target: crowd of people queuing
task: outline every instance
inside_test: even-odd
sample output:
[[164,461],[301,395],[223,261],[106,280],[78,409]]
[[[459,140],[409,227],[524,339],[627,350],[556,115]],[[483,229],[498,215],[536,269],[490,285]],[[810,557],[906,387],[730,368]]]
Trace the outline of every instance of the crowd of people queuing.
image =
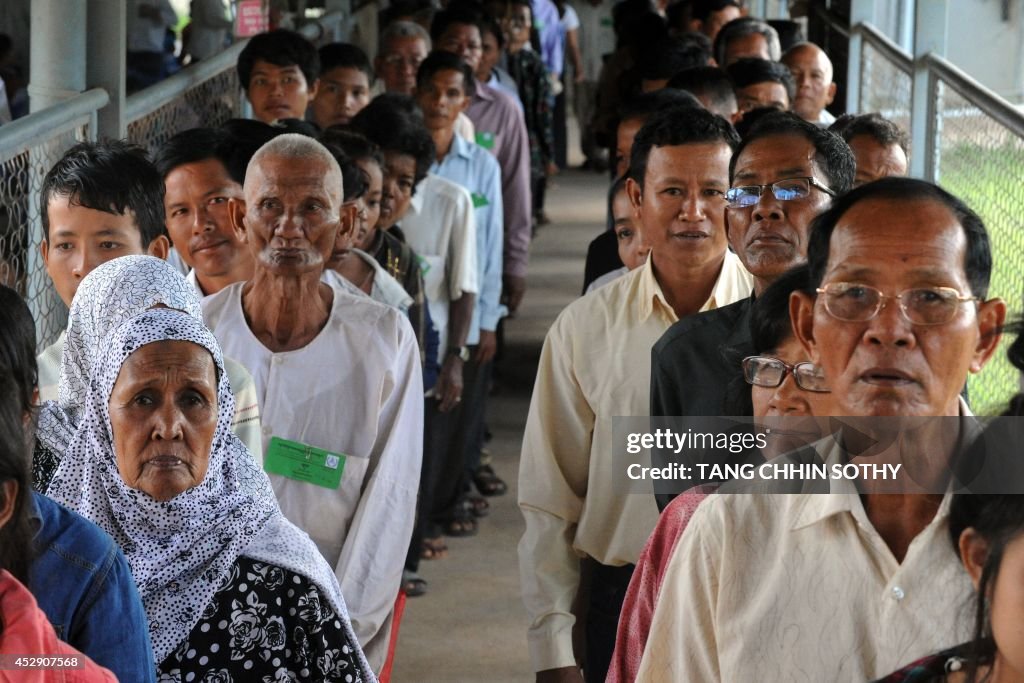
[[[38,198],[45,269],[69,313],[66,331],[38,354],[32,313],[14,290],[0,286],[0,652],[78,656],[80,681],[373,681],[388,669],[397,603],[427,591],[418,564],[447,557],[446,537],[475,535],[493,497],[508,489],[486,456],[486,408],[504,323],[523,302],[531,237],[545,221],[545,182],[558,168],[558,102],[571,64],[585,169],[611,173],[607,224],[588,248],[583,295],[558,315],[543,344],[523,440],[517,495],[526,529],[518,548],[530,657],[536,681],[1020,681],[1020,590],[1024,559],[1024,512],[1016,496],[954,494],[948,472],[924,457],[914,471],[933,493],[897,493],[871,483],[786,495],[727,493],[711,480],[683,491],[654,484],[647,494],[626,493],[615,456],[615,416],[873,416],[960,417],[955,433],[914,430],[901,437],[901,454],[948,453],[977,434],[964,386],[993,355],[1007,320],[1007,304],[988,295],[993,256],[984,224],[963,202],[933,184],[907,178],[908,137],[878,113],[830,115],[836,87],[829,57],[812,42],[781,43],[778,32],[734,0],[608,1],[452,0],[445,9],[399,5],[388,10],[374,59],[352,44],[314,45],[284,28],[254,36],[238,56],[237,73],[255,118],[184,130],[150,152],[123,141],[80,142],[47,171]],[[841,460],[837,438],[807,445],[825,463]],[[777,436],[758,460],[790,459],[791,442]],[[1010,359],[1024,367],[1020,338]]]

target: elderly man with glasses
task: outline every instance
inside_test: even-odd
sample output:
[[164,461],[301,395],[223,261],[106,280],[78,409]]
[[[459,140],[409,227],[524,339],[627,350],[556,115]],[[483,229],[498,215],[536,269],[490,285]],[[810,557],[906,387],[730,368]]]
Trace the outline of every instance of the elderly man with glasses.
[[[808,248],[809,287],[790,296],[794,333],[831,388],[835,415],[858,417],[856,434],[846,428],[805,450],[825,462],[857,466],[896,462],[911,475],[895,479],[828,480],[828,495],[811,495],[807,483],[794,494],[739,493],[711,495],[697,508],[670,559],[637,680],[738,681],[761,680],[870,681],[908,661],[968,638],[972,626],[969,613],[950,610],[973,596],[971,580],[949,548],[948,507],[954,486],[948,461],[971,437],[970,411],[959,394],[969,374],[979,372],[995,352],[1007,309],[1000,299],[986,299],[992,265],[988,236],[980,217],[939,187],[917,180],[890,177],[851,191],[815,221]],[[801,460],[800,452],[778,460]]]
[[[731,187],[726,193],[726,222],[730,245],[754,279],[753,295],[729,306],[687,317],[672,325],[652,349],[651,391],[651,416],[717,416],[723,414],[726,388],[741,370],[732,360],[753,354],[750,338],[750,316],[753,299],[785,271],[805,261],[810,221],[830,205],[833,197],[849,191],[856,170],[852,151],[840,137],[785,111],[764,116],[751,130],[732,157],[730,168]],[[661,509],[679,492],[679,482],[658,480],[654,489]],[[675,459],[675,455],[653,451],[656,466]]]

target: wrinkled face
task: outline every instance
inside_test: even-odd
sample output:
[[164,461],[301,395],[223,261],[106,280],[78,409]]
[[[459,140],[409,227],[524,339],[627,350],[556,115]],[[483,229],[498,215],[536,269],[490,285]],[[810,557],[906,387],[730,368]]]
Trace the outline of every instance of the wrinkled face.
[[435,48],[458,55],[474,72],[478,69],[482,53],[482,43],[481,34],[477,25],[456,23],[449,26],[437,42]]
[[624,265],[631,270],[640,267],[647,259],[650,249],[643,241],[639,223],[636,219],[628,194],[624,188],[613,198],[612,207],[613,228],[617,239],[618,254]]
[[475,70],[476,77],[482,81],[488,80],[494,68],[497,64],[501,56],[501,50],[497,38],[489,31],[483,31],[481,43],[482,45],[481,58],[478,66]]
[[217,386],[214,360],[207,350],[193,343],[184,341],[160,341],[143,346],[129,356],[122,366],[109,399],[109,410],[115,456],[119,473],[128,486],[146,493],[160,501],[167,501],[202,482],[206,474],[217,421]]
[[238,239],[231,224],[229,208],[229,199],[243,199],[242,187],[231,178],[221,161],[212,158],[201,161],[182,165],[169,172],[165,180],[165,205],[167,228],[179,254],[186,263],[200,274],[209,277],[223,277],[247,265],[251,258],[249,252]]
[[137,226],[134,213],[129,210],[124,214],[115,214],[79,206],[67,196],[53,195],[46,208],[49,219],[49,240],[42,242],[41,249],[46,269],[61,299],[69,307],[79,284],[84,277],[99,265],[118,257],[128,255],[138,255],[148,253],[141,246],[141,234]]
[[719,65],[724,68],[741,58],[748,57],[771,60],[767,39],[760,33],[755,33],[738,37],[730,40],[724,48],[724,64]]
[[[873,319],[862,322],[839,321],[826,311],[824,294],[815,298],[795,293],[792,308],[797,330],[813,362],[821,368],[833,393],[839,415],[958,416],[958,397],[970,372],[979,372],[993,351],[1006,306],[1000,301],[962,302],[950,322],[936,325],[913,324],[903,316],[898,302],[890,299]],[[867,285],[891,296],[915,287],[950,287],[967,296],[972,296],[964,268],[967,236],[956,218],[943,204],[926,200],[900,201],[877,199],[858,202],[840,218],[833,233],[822,285],[843,282]]]
[[364,210],[362,215],[364,228],[361,234],[365,234],[356,246],[365,251],[369,249],[375,237],[381,214],[381,201],[383,189],[383,177],[380,165],[373,158],[357,159],[356,164],[367,176],[369,180],[369,187],[363,198]]
[[382,170],[382,199],[378,229],[386,230],[398,223],[408,210],[411,202],[416,182],[416,162],[415,157],[387,149],[384,153],[385,166]]
[[741,11],[738,7],[732,6],[728,6],[720,10],[711,13],[707,21],[702,22],[700,29],[710,40],[713,43],[718,33],[723,26],[729,22],[741,16]]
[[[813,186],[807,198],[779,201],[768,188],[762,191],[759,202],[751,207],[726,209],[730,245],[755,278],[771,280],[805,261],[810,221],[830,205],[830,196]],[[764,185],[795,177],[812,177],[826,187],[828,183],[815,162],[815,150],[810,141],[800,136],[784,135],[757,139],[742,150],[735,164],[733,186]]]
[[666,271],[671,269],[707,267],[722,258],[727,246],[724,224],[725,201],[724,193],[728,188],[728,168],[731,150],[724,142],[655,147],[649,153],[642,190],[629,180],[631,201],[642,228],[644,240],[650,247],[656,271]]
[[342,187],[339,173],[325,162],[316,158],[298,159],[265,155],[249,168],[245,185],[246,213],[242,220],[246,239],[258,269],[266,269],[277,274],[294,276],[312,271],[321,272],[333,249],[339,228]]
[[739,88],[735,91],[739,113],[745,113],[758,108],[769,107],[784,111],[788,110],[790,105],[788,94],[784,85],[773,81],[766,81]]
[[641,118],[632,118],[620,122],[617,128],[616,137],[616,144],[615,163],[616,177],[622,177],[628,170],[632,145],[637,134],[642,127],[645,120]]
[[355,115],[370,102],[370,85],[368,76],[360,69],[349,67],[337,67],[321,75],[317,96],[310,105],[314,122],[323,129],[336,125],[347,125]]
[[884,177],[897,176],[906,176],[908,167],[908,161],[906,155],[898,144],[883,145],[870,135],[865,134],[855,136],[849,141],[849,145],[854,154],[856,161],[856,171],[854,188]]
[[784,57],[783,62],[790,70],[797,85],[797,94],[792,105],[793,111],[806,120],[813,122],[818,121],[822,111],[832,102],[836,91],[836,85],[832,82],[833,74],[832,64],[825,53],[814,45],[807,45],[792,50]]
[[296,65],[278,66],[257,58],[253,67],[247,92],[255,118],[266,123],[273,123],[278,120],[292,118],[303,119],[309,102],[317,95],[317,82],[308,84],[300,68]]
[[387,92],[411,95],[415,89],[416,81],[416,73],[421,63],[428,56],[428,50],[425,42],[419,38],[411,36],[393,38],[383,46],[381,54],[375,59],[375,67],[377,74],[383,81]]
[[437,71],[429,81],[416,91],[416,100],[424,115],[424,122],[428,130],[447,130],[452,129],[459,114],[465,110],[469,103],[465,90],[464,76],[462,72],[450,69]]

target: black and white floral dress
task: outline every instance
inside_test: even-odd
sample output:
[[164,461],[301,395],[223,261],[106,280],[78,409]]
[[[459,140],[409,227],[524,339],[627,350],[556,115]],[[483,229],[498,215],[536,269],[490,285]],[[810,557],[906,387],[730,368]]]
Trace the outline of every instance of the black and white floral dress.
[[245,557],[239,557],[232,570],[185,641],[157,667],[158,683],[225,683],[234,682],[289,683],[301,681],[338,681],[348,683],[362,683],[356,644],[349,642],[342,624],[315,584],[299,574]]

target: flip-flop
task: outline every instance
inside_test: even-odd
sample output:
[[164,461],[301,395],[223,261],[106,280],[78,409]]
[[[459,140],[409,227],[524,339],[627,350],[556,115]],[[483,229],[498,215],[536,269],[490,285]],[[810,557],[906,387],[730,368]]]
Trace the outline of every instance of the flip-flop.
[[420,556],[422,560],[437,560],[447,558],[448,548],[442,536],[434,538],[424,538],[422,544]]
[[427,590],[427,583],[424,579],[414,572],[403,570],[402,583],[402,591],[409,597],[415,597],[423,595]]

